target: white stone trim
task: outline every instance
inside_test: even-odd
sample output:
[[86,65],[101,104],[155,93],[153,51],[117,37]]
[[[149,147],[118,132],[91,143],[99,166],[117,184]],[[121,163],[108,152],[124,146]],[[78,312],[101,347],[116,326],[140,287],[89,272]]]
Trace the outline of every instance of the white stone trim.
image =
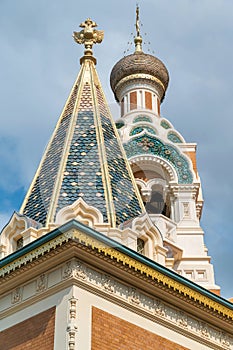
[[[134,164],[139,164],[137,165],[143,164],[144,166],[146,162],[147,165],[151,165],[151,169],[153,169],[154,165],[157,164],[161,166],[165,169],[169,177],[169,181],[171,181],[177,183],[178,183],[178,178],[175,170],[171,164],[167,161],[158,156],[152,155],[138,155],[130,158],[129,157],[129,162],[131,166]],[[143,166],[142,169],[144,168],[145,169]]]
[[[16,305],[11,301],[12,290],[1,299],[0,308],[0,312],[4,316],[14,314],[17,308],[21,308],[22,312],[26,305],[34,303],[38,298],[43,299],[43,293],[46,297],[50,291],[51,295],[59,285],[66,284],[69,280],[72,285],[78,283],[79,287],[98,294],[112,302],[127,308],[140,315],[157,323],[162,324],[171,329],[171,328],[185,335],[210,345],[217,349],[224,349],[233,350],[233,337],[229,334],[224,333],[220,330],[213,326],[196,318],[185,312],[181,312],[179,309],[164,302],[160,299],[147,294],[140,290],[126,284],[105,273],[93,268],[77,259],[73,259],[45,274],[48,286],[46,290],[37,291],[37,282],[40,276],[29,284],[25,285],[19,286],[22,294]],[[75,297],[66,295],[66,306]],[[74,312],[70,305],[68,309],[69,315]],[[58,323],[58,316],[55,317]],[[58,334],[56,339],[60,339]],[[63,311],[65,307],[63,302],[63,307]],[[55,349],[60,349],[56,346]]]

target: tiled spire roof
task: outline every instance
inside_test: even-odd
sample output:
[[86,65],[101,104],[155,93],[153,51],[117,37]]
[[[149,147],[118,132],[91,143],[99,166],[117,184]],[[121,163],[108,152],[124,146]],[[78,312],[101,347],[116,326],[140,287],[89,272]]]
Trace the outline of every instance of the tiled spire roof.
[[143,204],[120,140],[108,107],[95,67],[95,61],[92,56],[84,56],[81,60],[82,64],[80,72],[70,94],[35,176],[26,196],[20,212],[25,215],[45,225],[54,222],[58,211],[68,205],[72,204],[81,197],[86,203],[99,209],[103,216],[105,222],[114,227],[126,221],[139,215],[143,210]]

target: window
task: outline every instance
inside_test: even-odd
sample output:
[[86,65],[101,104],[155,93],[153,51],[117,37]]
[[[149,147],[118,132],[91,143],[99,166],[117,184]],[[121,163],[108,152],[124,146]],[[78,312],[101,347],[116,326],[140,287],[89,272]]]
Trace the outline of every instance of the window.
[[22,248],[23,246],[23,237],[19,237],[21,238],[17,239],[16,244],[16,250],[18,250]]
[[147,109],[153,110],[152,109],[152,94],[150,92],[146,91],[145,94],[146,108]]
[[140,254],[144,255],[145,253],[145,243],[143,239],[138,238],[137,241],[137,252]]
[[124,100],[124,96],[120,104],[121,106],[121,116],[125,115],[124,114],[124,105],[125,101]]
[[202,280],[206,279],[206,271],[204,270],[201,270],[197,271],[197,276],[198,280]]
[[130,110],[137,109],[137,92],[135,91],[133,92],[131,92],[130,95]]
[[146,204],[146,211],[150,214],[164,214],[165,210],[166,210],[164,201],[163,196],[160,192],[154,191],[153,190],[150,202]]
[[192,270],[188,270],[188,272],[186,269],[185,273],[185,277],[189,279],[193,279],[193,271]]

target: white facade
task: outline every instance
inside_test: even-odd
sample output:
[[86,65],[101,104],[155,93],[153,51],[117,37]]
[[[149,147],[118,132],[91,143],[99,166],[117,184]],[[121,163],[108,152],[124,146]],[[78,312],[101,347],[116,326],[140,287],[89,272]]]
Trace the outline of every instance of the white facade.
[[[137,79],[129,80],[118,93],[119,100],[124,102],[121,118],[116,123],[122,141],[125,147],[128,158],[147,211],[152,222],[161,233],[163,241],[163,246],[167,249],[166,258],[166,266],[173,269],[181,275],[192,280],[210,290],[219,290],[215,283],[213,267],[210,263],[210,258],[204,243],[204,233],[200,225],[200,220],[203,202],[200,179],[196,167],[196,144],[186,143],[184,139],[168,120],[160,116],[160,102],[158,93],[154,87],[140,76],[137,87]],[[140,144],[141,149],[130,154],[128,145]],[[151,108],[146,108],[145,97],[146,93],[151,95]],[[177,156],[176,162],[173,162],[165,155],[175,151]],[[164,147],[164,152],[153,150],[156,141]],[[137,104],[130,105],[130,93],[134,93]],[[178,173],[179,168],[186,167],[182,174]]]

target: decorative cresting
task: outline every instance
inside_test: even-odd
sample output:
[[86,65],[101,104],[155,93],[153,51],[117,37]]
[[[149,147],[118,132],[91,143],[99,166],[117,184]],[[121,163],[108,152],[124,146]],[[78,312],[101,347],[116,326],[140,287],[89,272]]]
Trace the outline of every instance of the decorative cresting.
[[130,139],[124,146],[128,158],[138,155],[145,154],[152,154],[160,157],[170,162],[174,167],[177,173],[178,179],[179,184],[191,184],[193,181],[193,175],[188,161],[185,156],[180,153],[177,148],[173,147],[172,145],[166,144],[154,136],[147,134],[145,131],[144,134]]
[[92,57],[95,64],[96,62],[97,61],[91,56],[93,55],[93,51],[92,50],[93,44],[101,43],[103,39],[104,35],[104,31],[100,31],[92,28],[98,27],[97,26],[97,24],[89,18],[86,21],[81,23],[79,27],[84,28],[84,29],[79,32],[73,32],[73,37],[75,41],[79,44],[84,44],[85,47],[84,56],[81,60],[81,64],[83,59]]
[[99,33],[93,29],[96,25],[92,20],[88,20],[80,26],[84,26],[83,31],[74,34],[76,41],[85,45],[85,55],[81,61],[81,70],[75,83],[40,164],[37,172],[23,204],[20,212],[44,225],[54,223],[57,214],[61,209],[71,205],[81,198],[89,206],[95,207],[102,215],[104,223],[108,223],[111,227],[115,227],[123,222],[138,216],[145,210],[137,187],[109,109],[96,71],[91,49],[94,43],[99,43],[103,36],[102,32]]

